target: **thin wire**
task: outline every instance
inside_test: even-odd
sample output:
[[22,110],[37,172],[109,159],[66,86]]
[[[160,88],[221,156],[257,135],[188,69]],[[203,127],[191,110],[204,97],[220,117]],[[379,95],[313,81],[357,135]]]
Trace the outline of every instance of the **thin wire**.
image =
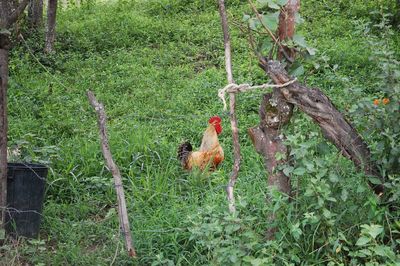
[[36,57],[31,49],[24,38],[22,34],[19,35],[19,36],[22,40],[25,46],[30,54],[35,60],[39,65],[40,66],[46,71],[48,75],[52,78],[60,85],[64,88],[68,90],[70,89],[65,85],[49,71],[48,68],[43,65],[37,57]]

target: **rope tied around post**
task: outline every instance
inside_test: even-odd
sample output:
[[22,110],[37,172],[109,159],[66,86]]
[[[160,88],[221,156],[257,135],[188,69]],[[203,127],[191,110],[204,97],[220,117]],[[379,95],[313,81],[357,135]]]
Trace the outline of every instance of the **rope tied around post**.
[[218,90],[218,96],[221,100],[223,104],[223,111],[227,111],[226,94],[227,93],[235,93],[244,92],[256,89],[278,88],[280,88],[285,87],[292,84],[297,81],[297,77],[283,84],[270,84],[266,83],[266,84],[252,86],[249,84],[240,84],[240,85],[233,83],[231,83],[227,85],[223,88]]

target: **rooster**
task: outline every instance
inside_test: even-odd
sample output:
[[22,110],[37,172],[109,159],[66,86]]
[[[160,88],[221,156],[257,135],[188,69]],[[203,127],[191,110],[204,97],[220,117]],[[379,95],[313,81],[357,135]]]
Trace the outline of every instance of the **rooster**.
[[218,136],[222,131],[221,118],[217,116],[212,116],[208,122],[209,124],[203,135],[202,142],[199,151],[193,151],[192,145],[187,141],[183,143],[179,146],[178,153],[178,158],[181,162],[182,167],[185,169],[190,170],[194,167],[196,167],[202,170],[209,166],[211,170],[215,170],[218,165],[223,161],[224,157],[224,152],[222,148],[219,143]]

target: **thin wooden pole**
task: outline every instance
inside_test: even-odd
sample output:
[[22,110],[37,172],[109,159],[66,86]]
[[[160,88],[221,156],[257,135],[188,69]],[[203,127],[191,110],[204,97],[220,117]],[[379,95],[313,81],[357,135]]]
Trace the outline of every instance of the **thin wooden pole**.
[[118,212],[121,230],[125,238],[126,248],[130,257],[136,257],[136,252],[132,244],[129,221],[128,217],[124,192],[121,175],[119,169],[113,160],[108,140],[106,128],[106,118],[105,110],[103,104],[98,102],[93,92],[89,91],[86,93],[90,103],[97,113],[99,132],[100,136],[103,155],[110,172],[112,173],[114,180],[117,197],[118,205]]
[[[229,209],[232,213],[236,211],[235,205],[234,190],[234,186],[237,180],[238,175],[240,168],[240,163],[241,157],[240,152],[239,133],[237,120],[235,112],[236,102],[236,97],[234,93],[230,93],[230,118],[232,133],[233,144],[234,154],[234,162],[232,172],[226,189],[228,202],[229,202]],[[228,83],[233,84],[234,82],[232,71],[231,52],[230,38],[229,34],[229,30],[226,12],[225,7],[224,0],[219,0],[219,11],[221,19],[221,23],[223,34],[224,39],[225,59],[225,64],[227,76]]]

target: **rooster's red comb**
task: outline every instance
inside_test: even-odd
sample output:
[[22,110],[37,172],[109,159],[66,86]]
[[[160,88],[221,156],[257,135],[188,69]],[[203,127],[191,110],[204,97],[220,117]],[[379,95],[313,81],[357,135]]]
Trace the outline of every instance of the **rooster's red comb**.
[[217,124],[220,124],[222,120],[219,116],[213,116],[209,119],[208,123],[211,124],[215,124],[213,123]]

